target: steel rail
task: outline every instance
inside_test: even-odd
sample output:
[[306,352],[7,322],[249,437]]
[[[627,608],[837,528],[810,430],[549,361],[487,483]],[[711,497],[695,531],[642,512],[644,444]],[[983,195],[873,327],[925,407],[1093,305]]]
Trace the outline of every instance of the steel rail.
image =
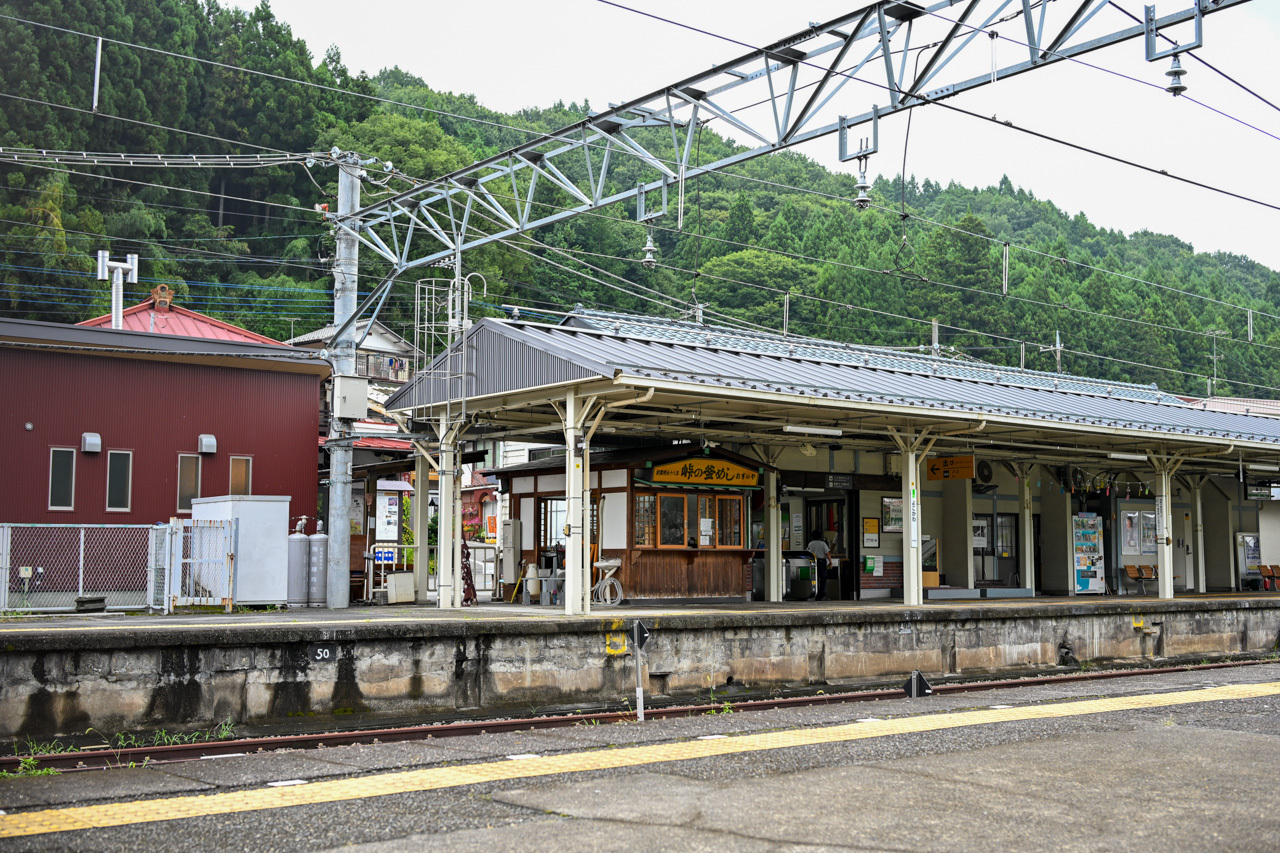
[[[117,749],[98,747],[69,752],[0,757],[0,771],[16,772],[22,760],[35,758],[39,767],[69,772],[182,762],[214,757],[258,754],[283,749],[313,749],[347,745],[387,743],[495,733],[635,721],[634,710],[535,717],[490,719],[454,723],[379,729],[365,729]],[[1215,663],[1132,669],[1121,669],[987,681],[943,683],[932,686],[934,694],[950,694],[1241,667],[1276,662],[1259,658]],[[902,698],[902,689],[873,690],[732,702],[733,712],[757,711]],[[723,709],[725,702],[645,708],[647,719],[697,716]]]

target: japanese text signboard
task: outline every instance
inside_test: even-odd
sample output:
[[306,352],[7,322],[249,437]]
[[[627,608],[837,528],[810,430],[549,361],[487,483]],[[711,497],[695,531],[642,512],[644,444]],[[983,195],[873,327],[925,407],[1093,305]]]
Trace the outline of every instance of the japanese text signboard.
[[759,484],[760,475],[758,471],[724,460],[701,458],[693,458],[657,466],[652,470],[651,481],[659,483],[673,483],[695,485],[713,485],[735,487],[755,486]]
[[967,456],[934,457],[926,461],[927,481],[962,479],[973,479],[975,475],[975,458],[971,455]]

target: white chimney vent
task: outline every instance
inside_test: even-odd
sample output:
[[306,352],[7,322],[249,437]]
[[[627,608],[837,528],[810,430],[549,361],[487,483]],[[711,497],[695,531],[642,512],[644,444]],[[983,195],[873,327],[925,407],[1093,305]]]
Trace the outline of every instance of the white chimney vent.
[[198,437],[198,443],[197,452],[203,454],[213,454],[217,452],[217,446],[216,437],[211,434],[200,434]]
[[100,434],[89,432],[82,433],[81,451],[87,453],[97,453],[102,451],[102,442]]

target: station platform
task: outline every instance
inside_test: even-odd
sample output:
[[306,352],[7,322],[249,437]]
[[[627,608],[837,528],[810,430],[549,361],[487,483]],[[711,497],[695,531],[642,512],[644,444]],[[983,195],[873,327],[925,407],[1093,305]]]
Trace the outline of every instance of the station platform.
[[890,683],[918,669],[928,675],[1002,677],[1118,662],[1180,661],[1275,653],[1280,638],[1280,595],[1271,592],[1177,596],[1173,601],[1141,596],[936,600],[912,608],[895,601],[661,603],[602,608],[586,616],[567,616],[558,608],[491,603],[456,611],[413,605],[160,616],[104,614],[12,618],[0,623],[0,738],[50,738],[95,728],[122,731],[201,729],[226,720],[267,727],[299,722],[345,727],[376,722],[601,707],[634,699],[637,658],[628,641],[631,625],[641,619],[652,634],[638,661],[646,693],[676,700],[728,691],[740,696]]

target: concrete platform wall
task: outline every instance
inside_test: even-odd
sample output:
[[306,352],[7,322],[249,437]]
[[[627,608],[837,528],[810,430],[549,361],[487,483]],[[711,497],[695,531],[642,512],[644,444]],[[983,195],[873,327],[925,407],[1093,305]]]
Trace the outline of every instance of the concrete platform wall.
[[[633,659],[625,653],[627,623],[620,620],[452,621],[382,623],[337,630],[272,627],[140,631],[130,638],[111,631],[7,636],[0,657],[0,736],[42,738],[98,732],[202,729],[224,720],[257,724],[306,718],[310,728],[383,718],[404,722],[478,710],[522,714],[619,702],[634,697]],[[1171,659],[1196,662],[1226,655],[1274,651],[1280,638],[1280,599],[1229,602],[1142,602],[1140,610],[1121,602],[1085,605],[1054,603],[998,609],[905,610],[664,616],[646,620],[653,633],[645,652],[648,692],[704,700],[732,679],[736,689],[762,693],[787,686],[856,685],[900,679],[917,667],[929,675],[1012,675],[1068,665]]]

